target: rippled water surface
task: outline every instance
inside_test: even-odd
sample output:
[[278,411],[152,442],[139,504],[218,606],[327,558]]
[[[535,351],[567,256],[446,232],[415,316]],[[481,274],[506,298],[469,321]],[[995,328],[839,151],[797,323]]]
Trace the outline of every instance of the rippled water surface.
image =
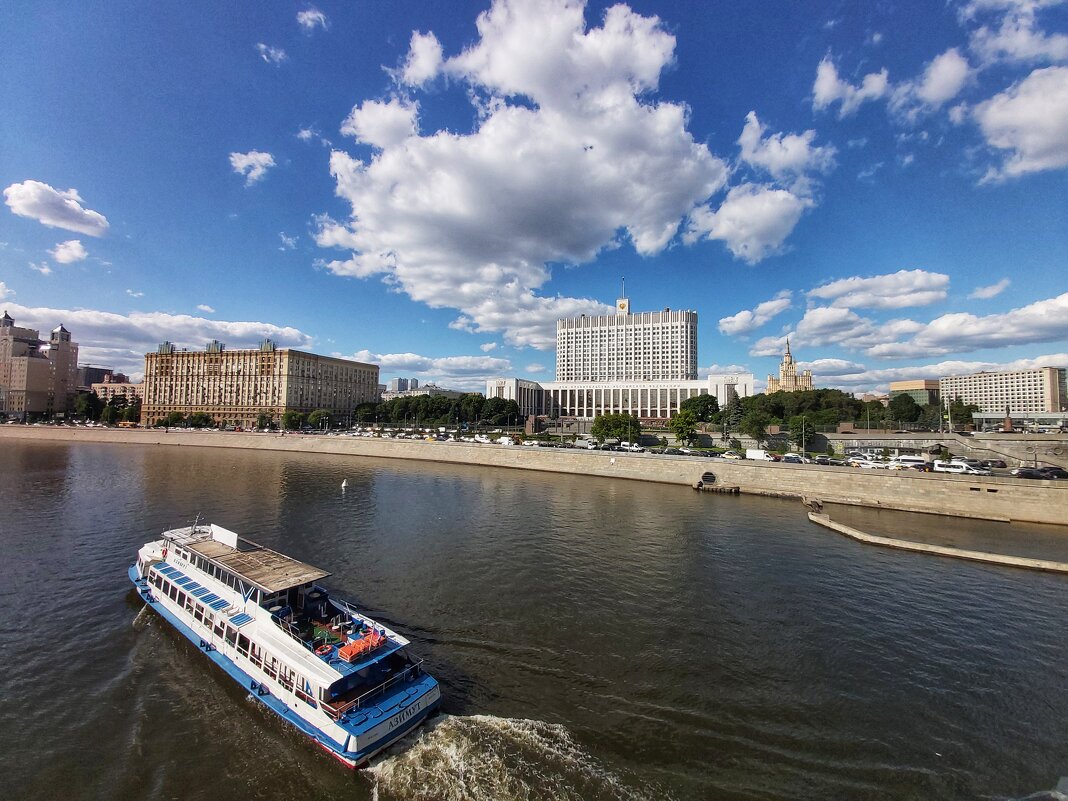
[[[2,441],[0,504],[0,797],[21,799],[903,799],[1049,798],[1068,763],[1068,578],[866,547],[808,523],[798,502],[714,495],[637,482],[335,457],[149,446],[63,445]],[[141,543],[198,515],[333,572],[331,586],[405,633],[443,686],[444,713],[366,771],[347,773],[272,716],[137,601],[124,574]],[[956,521],[949,536],[936,516],[908,516],[917,537],[1003,538],[1008,527]],[[1068,532],[1033,527],[1007,536],[1047,538],[1055,551]],[[864,528],[864,512],[849,521]]]

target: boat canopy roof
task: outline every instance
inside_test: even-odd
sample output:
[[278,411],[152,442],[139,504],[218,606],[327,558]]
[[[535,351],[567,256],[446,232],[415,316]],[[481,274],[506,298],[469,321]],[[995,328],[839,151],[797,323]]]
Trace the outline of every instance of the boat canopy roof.
[[216,525],[206,526],[202,525],[165,532],[165,537],[220,566],[245,581],[268,593],[275,593],[322,579],[330,575],[330,573],[243,538]]

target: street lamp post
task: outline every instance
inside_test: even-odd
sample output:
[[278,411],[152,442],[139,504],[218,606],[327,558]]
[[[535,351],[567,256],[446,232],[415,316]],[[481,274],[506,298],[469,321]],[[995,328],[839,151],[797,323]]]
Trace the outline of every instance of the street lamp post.
[[806,441],[806,424],[805,417],[803,414],[802,419],[802,457],[805,457],[806,453],[805,445]]

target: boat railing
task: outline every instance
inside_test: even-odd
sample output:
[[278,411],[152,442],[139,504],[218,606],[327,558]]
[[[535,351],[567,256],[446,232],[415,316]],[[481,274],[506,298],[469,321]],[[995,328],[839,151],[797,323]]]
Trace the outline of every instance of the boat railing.
[[390,688],[420,674],[422,669],[423,660],[419,659],[404,670],[391,677],[386,681],[365,693],[352,700],[340,705],[333,705],[323,704],[323,709],[335,720],[347,713],[360,708],[373,698],[384,693]]

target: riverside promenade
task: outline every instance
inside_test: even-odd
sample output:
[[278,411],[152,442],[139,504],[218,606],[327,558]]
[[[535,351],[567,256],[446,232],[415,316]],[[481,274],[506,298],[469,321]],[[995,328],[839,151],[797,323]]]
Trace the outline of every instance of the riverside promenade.
[[1068,481],[1025,480],[1008,477],[972,477],[904,471],[862,470],[853,468],[738,461],[693,457],[461,443],[363,438],[347,436],[224,432],[190,430],[79,428],[56,426],[1,425],[0,442],[14,439],[50,442],[130,444],[143,446],[231,448],[427,461],[657,482],[682,486],[736,486],[741,493],[1001,521],[1030,522],[1068,526]]

